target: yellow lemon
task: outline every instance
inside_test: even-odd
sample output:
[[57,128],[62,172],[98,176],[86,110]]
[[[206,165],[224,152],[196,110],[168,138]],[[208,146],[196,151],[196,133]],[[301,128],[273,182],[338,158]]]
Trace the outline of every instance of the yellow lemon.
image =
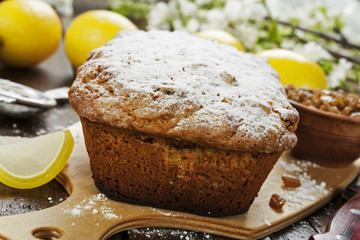
[[290,50],[280,49],[270,49],[258,53],[256,56],[268,59],[269,63],[278,73],[281,81],[283,85],[293,84],[295,87],[310,88],[321,88],[325,89],[327,83],[326,79],[326,75],[324,71],[319,64],[300,54],[296,52]]
[[83,64],[91,50],[99,47],[114,37],[117,32],[121,30],[129,30],[134,31],[138,29],[129,19],[117,13],[106,10],[91,10],[80,15],[73,20],[68,29],[65,36],[65,49],[68,57],[73,66],[76,68]]
[[70,131],[68,129],[63,131],[57,132],[40,136],[33,138],[27,138],[0,136],[0,182],[11,187],[21,189],[35,188],[44,184],[56,177],[65,166],[71,154],[74,145],[74,141]]
[[55,52],[61,39],[62,27],[60,19],[54,9],[47,3],[37,0],[12,0],[10,1],[4,1],[0,3],[0,61],[5,65],[13,67],[30,67],[44,60]]
[[212,39],[216,41],[221,44],[225,44],[230,45],[235,47],[239,50],[241,51],[245,51],[243,44],[234,36],[231,34],[223,30],[209,29],[211,30],[204,30],[193,34],[195,36],[207,39]]

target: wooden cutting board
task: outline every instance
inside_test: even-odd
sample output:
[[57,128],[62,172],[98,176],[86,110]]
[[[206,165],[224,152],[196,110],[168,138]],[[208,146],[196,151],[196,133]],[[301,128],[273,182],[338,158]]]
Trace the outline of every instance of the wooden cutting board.
[[[67,165],[57,179],[66,188],[70,195],[68,199],[53,207],[34,212],[4,217],[0,217],[0,239],[78,239],[105,239],[117,232],[133,228],[152,227],[166,227],[205,232],[222,236],[243,239],[257,239],[283,228],[303,218],[326,204],[336,194],[347,186],[356,176],[360,169],[360,158],[350,167],[338,169],[321,167],[306,161],[297,160],[288,152],[284,153],[269,176],[248,212],[237,216],[213,218],[143,206],[133,205],[108,199],[96,189],[91,176],[88,157],[85,149],[80,122],[70,128],[76,141],[72,155]],[[282,211],[275,211],[269,205],[269,199],[274,192],[288,199]],[[297,188],[289,188],[284,186],[281,177],[284,173],[299,177],[303,185]]]

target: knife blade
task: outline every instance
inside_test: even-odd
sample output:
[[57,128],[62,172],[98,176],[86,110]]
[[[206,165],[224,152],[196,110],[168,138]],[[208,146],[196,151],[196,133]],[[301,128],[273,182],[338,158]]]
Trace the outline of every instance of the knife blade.
[[43,108],[51,108],[56,106],[56,101],[53,99],[48,97],[43,93],[33,88],[20,84],[13,82],[9,80],[0,78],[0,97],[8,99],[13,99],[13,103],[16,103],[29,106]]
[[[327,228],[325,233],[310,236],[309,240],[360,240],[360,187],[352,183],[349,188],[357,193],[347,201],[345,203],[340,209],[338,209],[333,218],[330,222]],[[357,179],[360,180],[360,178]]]
[[26,118],[31,117],[37,115],[45,110],[56,106],[59,104],[67,102],[68,96],[69,87],[63,87],[52,89],[42,92],[24,85],[13,82],[9,80],[0,78],[0,115],[4,115],[17,118]]

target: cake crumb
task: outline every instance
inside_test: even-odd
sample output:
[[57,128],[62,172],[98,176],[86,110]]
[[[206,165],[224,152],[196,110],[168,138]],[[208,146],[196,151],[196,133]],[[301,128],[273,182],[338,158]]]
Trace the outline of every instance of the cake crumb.
[[21,131],[18,127],[18,124],[17,123],[13,123],[12,126],[12,131],[14,134],[18,134],[17,135],[21,133]]
[[38,130],[38,132],[37,130],[35,134],[38,136],[39,136],[43,135],[47,133],[46,129],[42,128]]
[[264,219],[263,223],[268,226],[271,226],[272,225],[270,221],[268,219]]

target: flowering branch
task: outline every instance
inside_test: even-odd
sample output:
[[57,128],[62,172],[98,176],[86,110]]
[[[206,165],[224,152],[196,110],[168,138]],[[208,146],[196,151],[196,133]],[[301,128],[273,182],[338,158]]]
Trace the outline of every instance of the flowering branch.
[[[341,45],[345,48],[351,48],[355,49],[360,50],[360,46],[358,45],[353,44],[348,41],[345,36],[341,33],[339,29],[335,29],[335,32],[340,35],[340,39],[336,38],[321,32],[305,28],[291,24],[291,23],[279,20],[277,20],[277,23],[282,25],[286,26],[305,32],[310,33],[317,36],[329,41],[333,41],[340,44]],[[271,17],[266,17],[266,20],[270,21],[274,21],[273,20]]]
[[[334,57],[340,59],[338,58],[343,58],[351,62],[355,63],[360,64],[360,58],[355,56],[351,56],[344,54],[343,53],[332,50],[330,48],[323,46],[322,46],[324,49]],[[295,37],[302,43],[307,43],[308,41],[302,38],[297,37],[299,36],[294,36],[294,35],[292,36],[287,36],[290,37]]]
[[342,53],[335,51],[332,50],[328,48],[324,47],[330,54],[336,58],[343,58],[354,63],[360,64],[360,59],[359,57],[346,55]]
[[[335,29],[334,31],[338,34],[340,35],[340,39],[330,36],[324,33],[309,29],[294,25],[288,22],[283,21],[279,20],[276,20],[276,23],[279,24],[290,27],[293,29],[297,29],[301,31],[309,33],[317,36],[329,41],[333,41],[348,49],[352,48],[355,49],[360,50],[360,46],[350,43],[349,42],[339,29]],[[343,58],[354,63],[360,64],[360,58],[355,56],[351,56],[335,51],[323,46],[323,48],[329,52],[330,54],[336,58]],[[264,18],[268,21],[274,22],[274,20],[270,17],[269,17]],[[303,43],[307,42],[306,40],[298,38]]]
[[[339,44],[343,47],[349,49],[353,49],[360,50],[360,46],[350,43],[340,30],[340,29],[335,27],[334,32],[340,36],[340,38],[337,38],[315,30],[309,29],[296,25],[290,23],[285,21],[278,20],[278,19],[274,20],[272,16],[271,12],[266,2],[266,0],[260,0],[263,5],[268,15],[265,19],[266,20],[270,22],[278,24],[292,28],[293,30],[296,29],[304,32],[309,33],[324,39],[324,40],[331,41],[335,42]],[[343,58],[355,63],[360,64],[360,57],[346,55],[342,53],[332,50],[326,47],[324,47],[330,54],[336,58]],[[307,42],[307,41],[303,39],[299,39],[303,42]]]

